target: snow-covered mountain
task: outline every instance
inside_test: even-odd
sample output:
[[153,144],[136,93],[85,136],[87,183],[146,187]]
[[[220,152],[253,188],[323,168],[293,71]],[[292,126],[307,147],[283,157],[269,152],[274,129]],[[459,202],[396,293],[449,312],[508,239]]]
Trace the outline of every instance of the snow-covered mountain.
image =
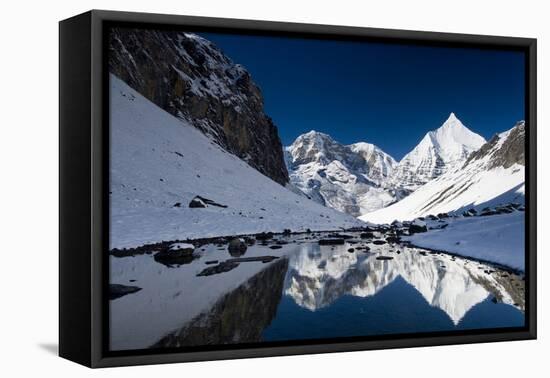
[[414,191],[421,186],[437,177],[462,165],[471,153],[479,149],[485,142],[484,138],[465,127],[452,112],[441,127],[436,130],[428,132],[417,146],[402,159],[397,166],[392,177],[393,185],[410,191]]
[[366,168],[368,172],[366,174],[370,181],[374,182],[380,186],[384,185],[392,174],[397,163],[393,158],[378,147],[373,144],[362,142],[356,143],[348,146],[352,151],[363,157],[366,163]]
[[[316,230],[334,230],[361,225],[360,221],[348,215],[320,205],[292,192],[256,170],[242,160],[219,146],[194,126],[171,115],[145,98],[114,75],[110,75],[110,138],[111,142],[110,165],[110,203],[111,207],[110,248],[136,247],[144,244],[170,240],[253,233],[266,231],[281,232],[286,228],[295,231],[309,229]],[[190,207],[193,200],[197,203],[206,207]]]
[[344,145],[332,139],[329,135],[314,131],[299,136],[290,146],[285,148],[285,158],[290,177],[290,182],[313,200],[324,205],[355,216],[384,207],[399,198],[399,193],[386,186],[388,179],[392,173],[396,163],[393,158],[374,145],[366,143],[358,143],[350,145]]
[[386,207],[402,199],[423,185],[436,178],[463,165],[471,153],[478,150],[485,142],[484,138],[466,128],[452,112],[442,126],[436,130],[428,132],[418,145],[398,163],[389,155],[373,144],[361,142],[346,146],[335,141],[328,135],[313,131],[299,136],[291,146],[285,148],[286,154],[285,158],[291,183],[319,203],[353,215],[358,216]]
[[288,176],[284,162],[282,147],[277,128],[272,121],[264,112],[263,98],[260,89],[254,82],[251,76],[243,66],[236,64],[211,42],[195,34],[182,32],[125,28],[110,28],[109,43],[109,71],[114,74],[146,98],[164,110],[200,130],[227,151],[239,157],[263,174],[283,185],[288,184]]
[[377,223],[386,223],[395,220],[408,220],[427,215],[448,212],[460,212],[466,209],[474,208],[478,210],[503,204],[515,203],[524,203],[525,164],[524,160],[525,132],[525,124],[523,121],[516,124],[512,129],[496,135],[488,142],[475,151],[459,165],[427,183],[401,201],[390,206],[361,216],[360,219]]

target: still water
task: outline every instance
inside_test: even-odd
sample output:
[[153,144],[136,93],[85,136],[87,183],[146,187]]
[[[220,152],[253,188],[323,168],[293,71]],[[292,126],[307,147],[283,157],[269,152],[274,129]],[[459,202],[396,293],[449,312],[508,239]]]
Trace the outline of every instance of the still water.
[[[236,257],[229,255],[226,246],[216,244],[204,245],[195,259],[184,265],[166,266],[157,262],[148,254],[121,258],[111,257],[111,283],[141,287],[139,291],[110,301],[111,350],[118,350],[312,339],[524,326],[524,282],[521,276],[494,266],[463,258],[425,250],[399,243],[374,244],[374,240],[361,240],[357,234],[342,245],[319,245],[317,240],[324,235],[318,234],[312,237],[298,236],[280,237],[267,243],[250,246],[239,258],[253,258],[233,264],[231,269],[204,275],[205,270]],[[261,256],[278,257],[270,261],[254,261]]]

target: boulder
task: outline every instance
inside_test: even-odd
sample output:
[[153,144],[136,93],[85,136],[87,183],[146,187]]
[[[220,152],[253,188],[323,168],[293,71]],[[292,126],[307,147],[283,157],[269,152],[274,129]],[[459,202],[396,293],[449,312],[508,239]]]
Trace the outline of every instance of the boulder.
[[230,255],[234,257],[238,257],[244,255],[247,249],[247,245],[243,239],[239,238],[234,238],[229,242],[228,247],[228,251]]
[[189,204],[189,208],[206,208],[206,204],[200,198],[196,197],[192,199]]
[[426,223],[423,219],[417,218],[410,224],[409,229],[409,233],[411,234],[418,233],[427,232],[427,227]]
[[462,214],[464,217],[468,217],[477,215],[478,211],[473,208],[470,208],[462,213]]
[[208,206],[214,206],[223,208],[227,208],[227,206],[216,202],[207,198],[197,195],[190,201],[189,206],[191,208],[204,208]]
[[390,224],[395,228],[399,228],[403,227],[403,223],[397,220],[395,220]]
[[198,257],[194,255],[195,248],[193,244],[187,243],[175,243],[166,248],[161,250],[154,255],[154,260],[167,266],[188,264]]

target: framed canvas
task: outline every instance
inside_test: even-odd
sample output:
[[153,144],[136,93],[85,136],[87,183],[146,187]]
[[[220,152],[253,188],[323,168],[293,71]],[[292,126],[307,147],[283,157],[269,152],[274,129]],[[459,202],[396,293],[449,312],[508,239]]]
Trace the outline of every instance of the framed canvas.
[[532,39],[102,11],[95,10],[60,22],[60,356],[94,368],[98,367],[530,339],[536,338],[536,40]]

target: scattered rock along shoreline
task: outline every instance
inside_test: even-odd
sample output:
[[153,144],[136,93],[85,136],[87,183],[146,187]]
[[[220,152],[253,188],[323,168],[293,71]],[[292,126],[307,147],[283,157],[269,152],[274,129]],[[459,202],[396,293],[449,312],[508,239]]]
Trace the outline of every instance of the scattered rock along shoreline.
[[[428,227],[424,219],[420,218],[412,222],[395,222],[389,225],[366,226],[357,228],[321,231],[313,231],[309,230],[297,232],[286,229],[278,233],[270,232],[212,237],[206,238],[166,241],[149,244],[133,248],[113,249],[108,253],[112,256],[119,258],[136,256],[145,254],[154,255],[155,261],[175,266],[192,262],[198,256],[194,253],[207,245],[215,245],[221,250],[227,250],[235,261],[211,261],[210,265],[200,274],[205,276],[219,272],[233,269],[244,261],[237,261],[240,256],[244,255],[248,247],[256,244],[267,247],[271,250],[281,249],[283,245],[290,243],[305,242],[316,242],[320,245],[333,247],[347,244],[355,246],[355,250],[369,253],[371,248],[362,244],[400,246],[409,246],[424,250],[420,254],[424,256],[430,253],[439,253],[480,262],[522,277],[524,273],[508,266],[481,259],[465,256],[449,251],[427,248],[414,245],[410,242],[402,240],[400,236],[405,236],[420,232],[426,232],[437,227]],[[194,250],[178,250],[177,257],[174,261],[163,261],[158,257],[177,256],[170,253],[173,246],[179,244],[193,245]],[[445,216],[438,216],[440,220],[449,217],[446,213]],[[297,236],[302,236],[301,239],[287,240]],[[394,253],[402,253],[397,248]]]

